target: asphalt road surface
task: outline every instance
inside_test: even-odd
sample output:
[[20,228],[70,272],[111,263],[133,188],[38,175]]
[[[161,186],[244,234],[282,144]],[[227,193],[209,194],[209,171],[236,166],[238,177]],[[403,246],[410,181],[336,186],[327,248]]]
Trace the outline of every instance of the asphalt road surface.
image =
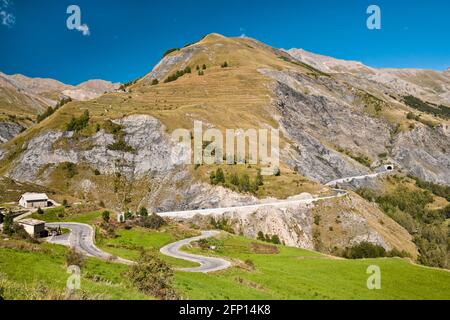
[[[342,197],[347,195],[347,191],[339,189],[332,189],[335,193],[334,195],[322,197],[313,197],[305,199],[298,199],[294,196],[284,200],[279,200],[271,202],[254,204],[241,206],[217,208],[190,210],[166,212],[158,212],[157,214],[163,217],[179,218],[184,219],[191,218],[197,215],[212,215],[214,214],[219,215],[229,211],[252,212],[260,208],[265,207],[285,208],[293,205],[304,204],[308,204],[324,200]],[[352,177],[343,178],[332,181],[326,184],[328,186],[336,185],[338,183],[347,182],[368,178],[374,178],[387,173],[392,172],[392,170],[386,170],[375,173]]]
[[124,259],[116,257],[97,248],[94,243],[95,236],[94,229],[90,225],[78,223],[66,222],[62,223],[46,223],[47,227],[55,228],[59,227],[71,230],[70,234],[62,234],[64,235],[50,237],[48,242],[68,246],[88,256],[94,257],[113,262],[117,262],[125,264],[133,264],[134,262]]
[[199,241],[197,240],[213,237],[221,233],[217,231],[203,231],[201,236],[194,237],[185,239],[172,243],[161,248],[160,251],[163,254],[171,257],[194,262],[201,264],[199,267],[187,268],[178,269],[182,271],[207,273],[226,269],[230,267],[231,263],[228,261],[220,258],[216,258],[197,255],[192,254],[181,251],[180,250],[182,247],[194,241]]
[[[71,234],[52,237],[48,242],[69,246],[89,256],[96,257],[101,259],[130,265],[135,262],[110,255],[96,247],[94,243],[95,232],[91,226],[84,224],[66,222],[68,223],[47,223],[46,226],[55,228],[59,226],[63,228],[71,230]],[[201,236],[181,240],[167,245],[160,249],[160,252],[165,255],[176,258],[199,263],[200,267],[178,269],[189,272],[198,272],[207,273],[227,269],[232,265],[229,261],[223,259],[190,254],[179,250],[191,242],[216,236],[220,232],[216,231],[204,231]],[[294,197],[269,203],[263,203],[250,205],[231,207],[168,212],[157,213],[164,217],[189,218],[198,214],[202,215],[219,214],[232,210],[251,211],[262,207],[269,206],[280,208],[297,204],[306,204],[316,202],[322,200],[342,197],[348,194],[345,190],[333,189],[336,194],[331,196],[303,199],[298,199]],[[356,179],[374,178],[378,176],[393,171],[391,170],[384,170],[380,172],[360,176],[343,178],[332,181],[326,184],[329,187],[338,183],[349,182]]]

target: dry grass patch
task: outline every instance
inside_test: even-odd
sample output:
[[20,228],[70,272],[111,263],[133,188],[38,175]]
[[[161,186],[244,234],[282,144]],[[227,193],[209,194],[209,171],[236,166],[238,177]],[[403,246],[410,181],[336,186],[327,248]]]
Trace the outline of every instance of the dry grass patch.
[[278,254],[280,251],[278,247],[274,245],[252,242],[251,245],[251,251],[252,253],[263,254]]

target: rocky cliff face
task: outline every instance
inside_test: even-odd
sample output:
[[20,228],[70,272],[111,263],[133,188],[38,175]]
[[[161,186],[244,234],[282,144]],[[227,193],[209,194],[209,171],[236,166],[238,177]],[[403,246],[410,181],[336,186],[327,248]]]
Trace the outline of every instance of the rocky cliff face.
[[284,133],[294,142],[282,151],[283,160],[303,175],[323,183],[342,177],[366,174],[381,163],[380,155],[389,156],[396,163],[397,167],[425,180],[450,185],[449,131],[447,123],[433,128],[418,122],[414,128],[397,133],[393,125],[384,119],[365,111],[366,102],[360,99],[363,93],[344,81],[327,76],[313,76],[285,71],[278,71],[267,69],[259,69],[261,73],[275,80],[273,104],[277,111],[276,117]]
[[[85,163],[105,174],[114,174],[118,172],[128,177],[141,177],[151,171],[163,173],[173,169],[174,165],[171,161],[171,144],[168,138],[166,137],[159,121],[149,116],[136,115],[122,119],[116,122],[122,125],[126,134],[125,141],[135,151],[129,152],[111,150],[107,147],[115,142],[114,136],[102,130],[91,137],[78,139],[74,137],[74,132],[51,131],[42,134],[29,141],[24,147],[24,151],[16,162],[13,169],[9,175],[14,179],[21,181],[32,181],[38,178],[38,174],[44,166],[69,162],[77,164]],[[60,141],[65,143],[64,147],[57,146]]]
[[385,92],[389,92],[390,94],[413,95],[432,102],[439,103],[450,104],[450,78],[448,70],[441,72],[432,70],[410,69],[379,69],[370,67],[365,65],[360,62],[337,59],[330,57],[313,53],[300,49],[291,49],[287,51],[291,56],[316,68],[324,72],[331,73],[340,78],[344,79],[355,87],[375,90],[381,93]]
[[14,137],[20,133],[24,128],[20,125],[16,123],[8,122],[1,122],[0,120],[0,144],[6,142]]
[[408,170],[413,175],[427,181],[432,181],[438,183],[450,185],[450,131],[448,125],[442,125],[436,128],[431,128],[423,125],[417,127],[410,131],[400,133],[396,136],[392,153],[393,158],[404,168]]
[[364,154],[376,160],[378,154],[385,152],[390,139],[390,126],[379,119],[370,116],[350,104],[356,99],[355,93],[342,84],[327,77],[322,77],[318,80],[304,75],[270,70],[260,70],[266,75],[271,77],[277,81],[274,89],[275,95],[275,106],[279,114],[278,118],[284,132],[295,142],[294,146],[284,152],[284,157],[287,163],[298,170],[302,175],[315,179],[323,183],[341,177],[361,175],[369,172],[369,168],[360,164],[346,155],[335,150],[346,150],[355,154]]
[[[215,219],[225,219],[234,232],[255,239],[260,231],[265,235],[277,235],[285,245],[320,251],[329,254],[336,252],[336,250],[354,246],[362,242],[367,242],[384,247],[388,251],[394,248],[408,252],[414,259],[418,253],[412,241],[412,236],[403,228],[387,216],[375,205],[368,203],[356,195],[351,194],[343,198],[327,200],[314,204],[306,205],[295,205],[282,209],[267,206],[250,212],[239,212],[231,210],[224,214],[214,216]],[[212,217],[196,216],[190,221],[197,224],[208,224]]]

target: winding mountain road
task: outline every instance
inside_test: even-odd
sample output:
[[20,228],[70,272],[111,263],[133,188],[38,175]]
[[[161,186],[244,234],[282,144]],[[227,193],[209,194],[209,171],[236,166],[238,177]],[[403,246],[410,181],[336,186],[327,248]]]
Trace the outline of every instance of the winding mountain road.
[[59,227],[71,230],[70,234],[65,234],[58,236],[52,236],[47,242],[68,246],[88,256],[100,258],[100,259],[130,265],[135,262],[117,257],[116,257],[99,249],[94,243],[95,237],[95,233],[92,226],[85,224],[68,222],[46,223],[46,227],[55,228]]
[[[96,257],[105,260],[130,265],[136,262],[113,256],[101,250],[95,246],[95,233],[92,226],[85,224],[69,222],[61,223],[46,223],[46,226],[54,228],[60,227],[71,230],[70,234],[51,237],[48,242],[65,245],[75,249],[89,256]],[[203,231],[201,236],[184,239],[167,245],[160,249],[161,253],[168,256],[188,261],[199,263],[199,267],[186,268],[178,269],[183,271],[207,273],[226,269],[230,267],[231,263],[225,259],[196,255],[187,253],[179,250],[184,246],[192,242],[216,236],[220,233],[217,231]],[[245,212],[268,206],[279,208],[299,204],[308,204],[323,200],[331,199],[346,196],[348,191],[334,188],[335,195],[315,198],[312,196],[304,198],[292,197],[285,200],[280,200],[268,203],[263,203],[232,207],[178,211],[157,213],[162,217],[183,218],[190,218],[196,215],[201,215],[222,214],[228,211],[233,211],[237,210]],[[337,183],[350,182],[355,179],[358,180],[368,178],[374,178],[378,176],[393,171],[391,170],[385,170],[379,172],[360,176],[350,177],[334,180],[326,184],[328,186],[336,185]]]
[[201,215],[222,214],[226,212],[238,210],[242,212],[250,212],[263,207],[271,207],[282,208],[293,205],[302,204],[308,204],[323,200],[331,199],[345,196],[348,193],[344,190],[334,189],[335,194],[331,196],[321,197],[316,197],[316,198],[312,196],[307,198],[298,199],[295,197],[291,197],[285,200],[281,200],[270,202],[239,206],[218,208],[201,209],[193,210],[178,211],[166,212],[158,212],[157,214],[162,217],[181,218],[185,219],[194,217],[196,215]]
[[215,231],[203,231],[201,236],[194,237],[181,240],[174,243],[169,244],[161,248],[160,251],[164,255],[184,260],[195,262],[200,264],[200,267],[184,268],[177,269],[181,271],[205,273],[223,270],[228,268],[232,265],[230,262],[224,259],[204,256],[187,253],[179,250],[184,246],[194,241],[198,241],[199,240],[217,236],[221,232]]

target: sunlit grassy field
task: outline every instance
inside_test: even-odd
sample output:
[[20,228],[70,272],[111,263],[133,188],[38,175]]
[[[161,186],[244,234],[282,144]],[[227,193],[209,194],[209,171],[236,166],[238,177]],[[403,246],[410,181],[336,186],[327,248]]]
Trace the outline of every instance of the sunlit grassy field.
[[[396,258],[351,260],[339,259],[300,249],[280,246],[280,252],[276,254],[259,254],[252,252],[251,247],[252,240],[234,236],[226,238],[223,242],[223,247],[214,253],[220,256],[244,261],[249,258],[256,268],[251,272],[237,267],[215,274],[199,274],[177,273],[177,286],[191,298],[196,299],[350,299],[450,299],[450,273],[446,271],[427,268],[411,264],[408,261]],[[368,276],[366,270],[369,265],[378,265],[381,270],[381,290],[368,290],[366,283]],[[197,249],[193,252],[202,252]]]
[[[232,261],[235,265],[227,270],[210,274],[201,274],[176,271],[174,285],[184,298],[195,299],[450,299],[450,272],[413,265],[409,261],[396,258],[352,260],[338,259],[307,250],[278,246],[279,253],[268,254],[255,251],[252,244],[259,242],[239,236],[223,234],[220,240],[215,241],[218,250],[202,250],[196,247],[186,249],[199,254],[220,256]],[[40,246],[50,249],[50,253],[28,252],[12,249],[0,249],[0,272],[17,282],[30,284],[40,282],[52,288],[63,289],[67,278],[64,266],[64,254],[67,250],[60,246],[45,244]],[[101,298],[122,299],[135,299],[148,298],[132,289],[124,276],[127,266],[110,263],[90,258],[83,272],[82,289]],[[140,247],[146,249],[158,249],[164,245],[176,240],[169,228],[158,231],[151,231],[138,228],[116,232],[118,237],[111,239],[101,239],[96,243],[106,251],[131,259],[138,258]],[[381,290],[369,290],[365,284],[369,275],[365,272],[370,265],[380,266],[381,272]],[[187,267],[195,264],[169,258],[163,258],[174,267]],[[253,268],[245,267],[250,260]]]
[[[65,264],[65,256],[67,249],[62,246],[47,244],[40,244],[40,250],[35,252],[3,248],[0,249],[0,273],[7,277],[8,280],[20,285],[33,288],[41,286],[60,292],[64,292],[66,287],[67,280],[70,275],[67,271]],[[147,299],[149,298],[133,288],[124,275],[128,267],[124,265],[110,263],[97,259],[87,257],[86,264],[82,269],[80,289],[87,293],[88,297],[99,299]],[[26,299],[26,296],[20,295],[18,291],[11,296],[3,296],[7,299]]]

